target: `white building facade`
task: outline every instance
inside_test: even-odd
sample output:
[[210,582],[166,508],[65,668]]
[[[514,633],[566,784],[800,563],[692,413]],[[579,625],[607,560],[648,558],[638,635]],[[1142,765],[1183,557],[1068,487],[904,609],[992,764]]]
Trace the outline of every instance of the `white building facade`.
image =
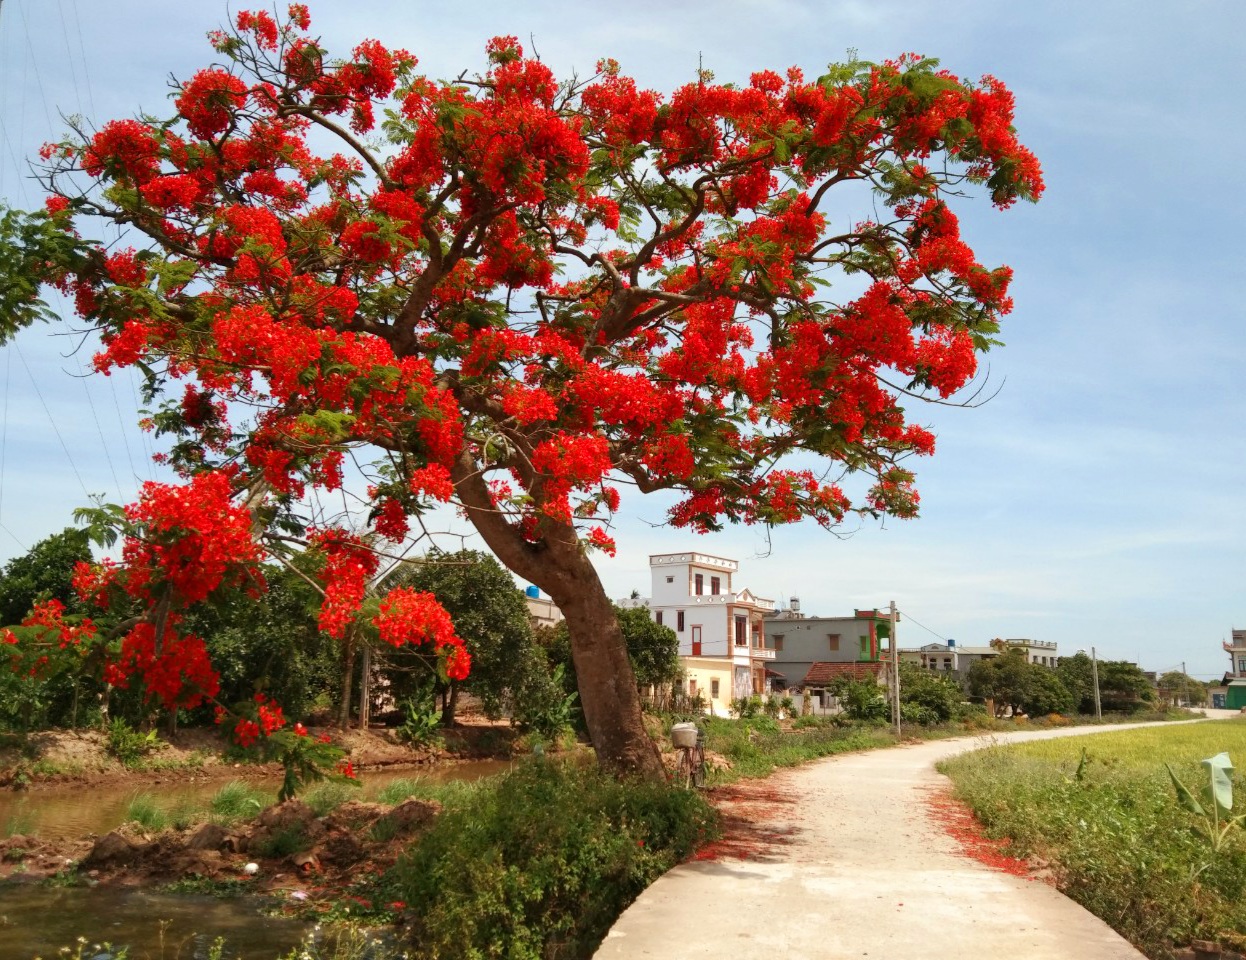
[[619,601],[622,606],[646,606],[655,620],[675,631],[685,675],[685,692],[692,696],[700,695],[715,714],[729,713],[732,699],[769,692],[766,664],[774,659],[775,651],[766,646],[764,614],[775,611],[774,602],[737,587],[738,561],[697,552],[650,555],[651,594],[648,598]]

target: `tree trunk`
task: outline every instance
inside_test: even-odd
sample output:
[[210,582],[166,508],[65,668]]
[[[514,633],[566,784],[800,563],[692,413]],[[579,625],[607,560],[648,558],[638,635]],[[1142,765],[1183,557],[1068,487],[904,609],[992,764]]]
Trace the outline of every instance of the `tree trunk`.
[[665,779],[665,770],[656,747],[644,727],[640,698],[623,636],[613,607],[594,569],[585,558],[584,565],[589,570],[577,577],[577,589],[563,596],[546,587],[566,619],[568,625],[581,705],[589,732],[600,763],[613,773],[637,775],[654,780]]
[[451,681],[448,690],[443,693],[443,698],[441,722],[442,725],[448,727],[454,725],[457,705],[457,701],[459,686],[456,681]]
[[361,688],[359,712],[359,728],[366,731],[370,727],[371,689],[371,650],[370,646],[364,646],[362,657],[362,667]]
[[348,636],[346,642],[343,665],[342,693],[338,724],[339,728],[344,730],[349,729],[350,721],[350,708],[352,695],[355,649],[352,638]]
[[656,746],[645,730],[636,682],[614,608],[572,525],[541,518],[538,542],[529,541],[495,509],[488,487],[470,449],[464,449],[452,472],[456,491],[469,519],[499,561],[515,573],[547,592],[566,618],[578,683],[580,703],[599,764],[616,776],[637,776],[654,781],[666,780],[666,772]]

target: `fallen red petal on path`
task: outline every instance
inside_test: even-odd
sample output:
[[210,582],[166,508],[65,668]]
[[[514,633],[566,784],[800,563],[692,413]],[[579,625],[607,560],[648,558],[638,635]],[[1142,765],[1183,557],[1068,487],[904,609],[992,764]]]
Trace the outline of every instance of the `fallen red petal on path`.
[[932,817],[946,833],[958,842],[964,855],[994,869],[1016,876],[1035,880],[1030,864],[1026,860],[1015,857],[1006,852],[1010,845],[1008,840],[989,838],[968,807],[944,791],[928,795],[925,800]]

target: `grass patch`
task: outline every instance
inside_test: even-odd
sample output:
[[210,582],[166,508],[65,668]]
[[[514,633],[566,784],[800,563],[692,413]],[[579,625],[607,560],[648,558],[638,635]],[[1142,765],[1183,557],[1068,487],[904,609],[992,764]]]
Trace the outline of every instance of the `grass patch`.
[[342,804],[357,797],[359,793],[359,786],[331,781],[326,781],[318,784],[307,792],[302,798],[314,812],[317,817],[323,817]]
[[[939,768],[953,780],[957,796],[968,804],[991,836],[1010,839],[1020,855],[1035,854],[1053,863],[1061,890],[1114,927],[1151,958],[1168,957],[1172,947],[1198,939],[1214,940],[1239,949],[1246,947],[1246,838],[1240,834],[1217,855],[1193,828],[1194,818],[1179,807],[1164,763],[1189,785],[1206,783],[1207,775],[1198,762],[1222,751],[1246,764],[1246,721],[1231,720],[1183,726],[1129,730],[1010,746],[997,746],[944,761]],[[1238,805],[1246,798],[1246,782],[1237,779]]]
[[193,875],[176,880],[160,888],[161,892],[188,895],[204,895],[222,899],[229,899],[252,892],[254,885],[246,880],[235,878],[213,879],[197,875]]
[[213,796],[209,804],[209,809],[212,817],[215,821],[225,824],[230,824],[253,817],[275,800],[275,796],[244,781],[234,780],[223,785]]
[[619,782],[591,767],[538,759],[456,797],[396,867],[393,875],[411,920],[410,936],[427,955],[446,959],[504,955],[515,960],[551,960],[590,956],[612,923],[648,884],[691,853],[714,832],[715,815],[701,795],[660,784]]
[[5,821],[3,835],[9,837],[20,835],[32,835],[35,831],[36,816],[23,806],[18,806]]
[[306,849],[309,845],[305,832],[300,825],[291,825],[263,838],[250,848],[258,857],[278,859],[286,857]]
[[134,795],[128,805],[126,817],[127,821],[137,823],[146,830],[154,832],[165,829],[169,824],[169,817],[166,811],[159,806],[154,796],[150,793],[142,792]]
[[710,783],[724,783],[743,778],[765,777],[777,768],[795,766],[808,761],[840,753],[892,745],[896,740],[888,729],[877,726],[819,722],[812,724],[806,723],[789,732],[782,731],[776,721],[767,717],[738,720],[711,717],[704,720],[707,749],[730,760],[731,768],[712,771]]
[[389,805],[396,805],[412,797],[425,798],[427,786],[426,782],[419,778],[400,778],[392,781],[377,791],[376,798],[378,803]]

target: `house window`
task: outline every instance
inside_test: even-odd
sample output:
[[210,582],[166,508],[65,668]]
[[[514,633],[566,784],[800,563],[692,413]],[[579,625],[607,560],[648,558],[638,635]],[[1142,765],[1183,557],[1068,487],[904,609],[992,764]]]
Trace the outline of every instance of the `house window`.
[[673,576],[667,576],[666,579],[666,583],[671,584],[675,581]]
[[869,658],[869,640],[868,635],[859,635],[859,660],[865,660]]
[[746,616],[735,616],[735,644],[738,646],[748,646],[747,631],[748,624]]
[[677,612],[677,632],[683,632],[685,628],[685,616],[684,611],[681,610]]
[[655,620],[658,625],[663,625],[663,612],[659,610],[655,614]]
[[720,685],[720,681],[717,679],[711,679],[711,697],[715,699],[719,698]]
[[704,578],[703,574],[698,573],[694,575],[695,591],[695,595],[703,595],[704,591]]
[[949,658],[944,658],[943,662],[945,670],[952,670],[952,660]]
[[833,652],[838,652],[840,649],[840,640],[841,638],[839,634],[828,634],[828,640],[829,650]]
[[711,577],[711,592],[713,595],[717,595],[721,592],[720,590],[721,582],[719,577]]
[[782,635],[772,635],[773,649],[777,652],[782,652],[784,636]]
[[1246,673],[1246,658],[1238,658],[1238,672]]
[[690,678],[688,682],[688,693],[690,697],[695,697],[697,693],[697,680],[694,678]]

